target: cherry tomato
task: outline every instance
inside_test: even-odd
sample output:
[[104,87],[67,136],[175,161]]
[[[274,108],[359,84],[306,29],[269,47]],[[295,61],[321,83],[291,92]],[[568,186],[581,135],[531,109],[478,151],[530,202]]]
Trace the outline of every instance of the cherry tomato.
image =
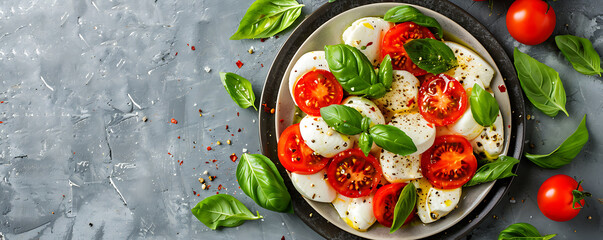
[[550,7],[548,3],[543,0],[517,0],[511,4],[506,16],[506,22],[507,28],[512,37],[523,44],[530,45],[540,44],[549,38],[554,30],[556,22],[556,16],[552,7]]
[[432,147],[421,155],[421,169],[423,176],[425,176],[429,182],[437,188],[444,189],[452,189],[460,187],[470,180],[477,170],[477,162],[476,158],[473,154],[473,150],[471,145],[463,136],[457,135],[445,135],[436,138]]
[[325,158],[317,154],[305,144],[301,136],[299,124],[294,124],[285,129],[279,138],[278,147],[278,155],[280,162],[287,170],[300,174],[311,174],[319,171],[326,167],[330,159],[329,158]]
[[[373,211],[374,215],[379,223],[387,227],[391,227],[393,223],[394,213],[395,206],[403,189],[408,183],[391,183],[393,184],[388,184],[378,189],[373,199]],[[409,222],[414,218],[415,214],[415,208],[411,213],[406,219],[404,223],[405,225]]]
[[347,197],[354,198],[366,196],[370,194],[377,186],[379,184],[382,173],[380,165],[377,159],[371,155],[365,156],[363,152],[359,149],[349,149],[338,154],[334,157],[327,170],[328,181],[333,188],[339,193]]
[[297,82],[293,91],[296,104],[297,104],[302,111],[312,116],[320,116],[320,108],[334,104],[338,104],[342,101],[343,95],[343,90],[339,82],[337,81],[332,73],[328,71],[320,69],[316,69],[304,74]]
[[439,74],[432,78],[423,82],[420,88],[418,96],[418,102],[420,113],[427,121],[436,125],[437,126],[444,126],[456,122],[464,113],[467,107],[467,94],[461,83],[452,77],[445,74]]
[[398,70],[406,70],[416,76],[427,74],[427,71],[424,70],[415,65],[408,56],[403,46],[407,42],[414,39],[419,39],[428,38],[435,39],[435,38],[428,28],[416,24],[412,22],[405,22],[398,24],[392,28],[383,36],[381,53],[383,58],[384,57],[389,54],[392,60],[393,69]]
[[[572,205],[573,201],[573,190],[583,191],[583,189],[576,180],[566,175],[560,174],[551,177],[542,184],[537,195],[537,199],[538,207],[545,216],[552,220],[560,222],[573,219],[579,212],[581,208],[585,203],[584,198]],[[590,195],[587,192],[583,194]]]

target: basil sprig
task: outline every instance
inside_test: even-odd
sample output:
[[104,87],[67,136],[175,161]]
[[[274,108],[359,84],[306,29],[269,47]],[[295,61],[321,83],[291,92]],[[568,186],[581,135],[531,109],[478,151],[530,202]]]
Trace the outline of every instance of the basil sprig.
[[192,214],[200,221],[208,227],[214,230],[218,227],[236,227],[248,220],[254,220],[263,218],[258,212],[256,216],[238,200],[232,196],[224,194],[219,194],[208,197],[204,199],[191,209]]
[[417,149],[414,143],[410,137],[400,129],[390,125],[383,125],[379,124],[371,127],[369,131],[376,145],[390,152],[400,155],[405,156],[413,153],[417,151]]
[[495,98],[489,93],[476,83],[472,88],[469,98],[472,115],[476,122],[482,126],[487,127],[492,126],[496,119],[499,112],[499,107],[497,102]]
[[256,0],[249,8],[241,20],[238,29],[229,39],[234,40],[260,38],[265,38],[273,36],[291,26],[300,15],[303,5],[294,0]]
[[291,203],[291,197],[284,183],[284,181],[273,162],[265,156],[258,154],[243,154],[238,164],[236,171],[236,177],[239,184],[244,193],[255,201],[259,206],[272,211],[293,213],[293,209]]
[[537,165],[543,168],[557,169],[565,165],[570,163],[579,153],[588,140],[589,138],[589,134],[585,124],[586,120],[586,114],[577,128],[574,133],[567,138],[559,147],[552,152],[548,154],[544,155],[540,155],[525,153],[525,157]]
[[509,226],[505,229],[501,231],[498,237],[498,240],[520,240],[524,239],[537,240],[548,240],[556,236],[556,234],[552,234],[544,236],[542,236],[536,228],[530,224],[526,223],[516,223]]
[[361,134],[359,144],[365,155],[368,155],[373,142],[378,146],[390,152],[404,156],[416,152],[416,147],[411,138],[401,130],[393,126],[381,124],[370,126],[370,119],[362,116],[362,114],[355,109],[344,105],[331,105],[320,109],[321,115],[328,126],[343,134],[352,135]]
[[354,135],[363,132],[362,126],[362,122],[363,116],[355,109],[348,106],[342,105],[329,105],[331,106],[324,107],[320,109],[321,116],[326,123],[337,131],[344,134],[349,135]]
[[375,72],[371,63],[365,55],[361,51],[354,47],[343,44],[336,45],[326,45],[324,48],[328,66],[331,72],[347,92],[352,95],[362,95],[374,99],[382,97],[386,92],[385,85],[380,81],[378,76]]
[[518,176],[512,172],[513,166],[520,162],[519,160],[509,156],[500,156],[499,160],[484,165],[479,168],[476,172],[472,179],[465,184],[464,187],[474,186],[482,183],[494,181],[495,180],[513,176]]
[[515,48],[514,53],[514,63],[522,89],[531,103],[538,109],[547,115],[553,117],[557,115],[559,111],[564,112],[568,117],[569,115],[565,109],[566,99],[566,94],[562,83],[558,73],[553,69],[539,62],[533,58]]
[[226,90],[232,99],[239,107],[243,108],[247,108],[251,106],[256,110],[257,110],[254,104],[255,100],[255,96],[252,87],[251,83],[246,79],[236,74],[227,72],[220,72],[221,81]]
[[394,209],[394,214],[393,221],[392,225],[390,229],[390,234],[398,230],[404,223],[407,218],[411,213],[415,206],[417,197],[416,188],[412,182],[406,185],[401,192],[397,202]]
[[601,76],[603,72],[603,68],[601,68],[601,63],[600,56],[593,47],[592,43],[588,39],[570,35],[560,35],[555,37],[556,44],[566,58],[572,65],[575,70],[586,75],[597,75]]
[[430,17],[425,15],[415,8],[407,5],[408,6],[400,6],[392,8],[386,12],[384,16],[384,20],[395,23],[411,21],[418,25],[426,27],[431,27],[436,29],[437,36],[441,39],[443,36],[443,31],[441,26],[434,17]]
[[380,64],[380,66],[378,74],[379,79],[383,84],[384,88],[389,91],[391,87],[393,80],[393,68],[390,55],[389,54],[385,56]]
[[404,48],[411,60],[415,64],[420,68],[430,73],[437,74],[441,73],[458,66],[458,61],[452,50],[444,43],[437,40],[427,38],[425,39],[414,39],[404,44]]

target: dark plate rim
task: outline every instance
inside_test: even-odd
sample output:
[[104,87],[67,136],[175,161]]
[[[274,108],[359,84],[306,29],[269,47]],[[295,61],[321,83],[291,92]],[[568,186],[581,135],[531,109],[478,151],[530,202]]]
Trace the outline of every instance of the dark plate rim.
[[[520,85],[512,63],[504,49],[487,29],[478,20],[456,5],[446,0],[404,0],[400,1],[386,0],[360,0],[356,1],[338,1],[331,3],[326,3],[305,18],[303,22],[294,30],[279,51],[271,67],[262,91],[260,103],[275,107],[282,78],[290,60],[304,41],[320,26],[333,17],[345,11],[362,5],[386,2],[395,2],[413,4],[431,9],[449,18],[462,26],[476,38],[492,56],[502,75],[508,92],[511,105],[512,117],[511,138],[507,155],[520,159],[522,154],[526,128],[525,123],[525,105]],[[291,195],[296,215],[305,223],[319,234],[328,239],[363,239],[341,229],[330,223],[313,209],[294,188],[285,170],[279,162],[276,149],[277,145],[275,122],[275,115],[264,111],[259,111],[259,134],[261,145],[261,152],[273,160],[284,179]],[[477,226],[500,201],[508,190],[513,180],[512,177],[497,181],[484,199],[470,214],[453,226],[444,231],[424,239],[459,239],[466,235]],[[516,173],[518,165],[513,169]]]

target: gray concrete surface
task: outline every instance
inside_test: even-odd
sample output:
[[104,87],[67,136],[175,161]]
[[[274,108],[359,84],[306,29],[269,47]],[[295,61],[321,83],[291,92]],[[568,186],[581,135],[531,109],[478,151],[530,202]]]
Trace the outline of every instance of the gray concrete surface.
[[[241,192],[234,176],[235,164],[228,156],[259,152],[257,112],[250,109],[240,109],[232,102],[219,81],[218,71],[231,71],[250,79],[258,97],[271,63],[290,31],[265,41],[253,40],[229,41],[251,1],[215,0],[181,1],[89,0],[85,1],[27,0],[9,0],[0,2],[0,179],[0,239],[281,239],[317,239],[321,238],[294,215],[274,213],[260,208]],[[515,222],[529,222],[546,234],[556,233],[559,239],[597,239],[603,229],[601,199],[603,195],[601,171],[603,154],[602,133],[603,87],[602,78],[585,76],[575,72],[557,49],[552,38],[537,46],[525,46],[514,41],[507,32],[504,17],[510,1],[496,1],[491,16],[486,2],[451,0],[486,25],[510,54],[514,46],[559,71],[567,93],[569,117],[561,116],[550,118],[528,105],[528,112],[533,118],[528,123],[527,152],[546,153],[552,150],[572,132],[585,113],[591,138],[583,150],[571,164],[558,170],[541,169],[524,159],[508,196],[467,239],[494,239],[502,229]],[[595,195],[575,219],[562,223],[550,221],[538,211],[536,193],[540,183],[559,172],[585,180],[583,187]],[[603,55],[603,1],[581,0],[551,2],[557,14],[556,34],[572,34],[590,39],[599,53]],[[217,192],[234,195],[253,211],[259,210],[265,219],[248,222],[239,227],[214,231],[208,229],[190,214],[190,209],[203,198]],[[197,180],[206,170],[217,177],[205,192]],[[303,15],[307,15],[327,1],[299,1],[305,4]],[[245,64],[239,69],[235,63],[238,59]]]

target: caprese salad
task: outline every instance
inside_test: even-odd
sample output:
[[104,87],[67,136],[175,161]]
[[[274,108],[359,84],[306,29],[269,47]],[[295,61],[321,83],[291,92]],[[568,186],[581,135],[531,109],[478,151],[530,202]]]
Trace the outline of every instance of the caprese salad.
[[[288,171],[294,186],[306,198],[318,202],[331,203],[344,222],[358,231],[366,231],[376,222],[390,228],[394,218],[394,209],[404,185],[413,184],[416,189],[416,207],[404,222],[409,222],[416,216],[424,223],[434,222],[453,211],[461,199],[462,186],[473,177],[478,167],[478,159],[493,161],[502,153],[504,144],[504,132],[502,116],[499,111],[491,124],[479,124],[472,112],[470,97],[475,86],[488,91],[495,72],[493,68],[475,52],[458,43],[442,39],[434,30],[411,21],[393,22],[380,17],[365,17],[354,21],[342,34],[343,44],[325,47],[325,51],[310,51],[299,58],[290,71],[288,82],[291,95],[299,109],[306,114],[300,121],[286,128],[279,137],[278,154],[280,162]],[[454,55],[455,61],[448,70],[439,73],[421,68],[404,47],[409,43],[418,39],[433,39],[444,44]],[[334,105],[342,105],[358,111],[362,124],[353,124],[357,120],[344,120],[333,126],[321,113],[321,109]],[[404,139],[397,137],[408,137],[411,146],[402,151]],[[333,112],[347,115],[340,118],[345,119],[350,112],[329,111],[329,118],[333,118]],[[394,126],[399,132],[384,131]],[[431,56],[418,56],[421,60]]]

